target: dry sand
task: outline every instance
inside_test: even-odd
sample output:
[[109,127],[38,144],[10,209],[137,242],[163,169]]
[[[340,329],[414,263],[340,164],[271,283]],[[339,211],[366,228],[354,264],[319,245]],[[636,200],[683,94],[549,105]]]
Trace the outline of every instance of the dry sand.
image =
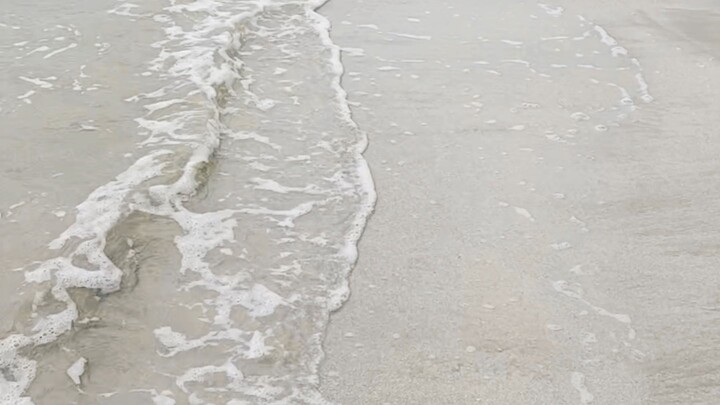
[[352,297],[330,322],[321,377],[325,397],[346,404],[716,404],[720,395],[720,301],[718,269],[720,177],[717,94],[720,89],[720,14],[711,1],[565,1],[551,6],[528,2],[344,0],[331,2],[321,10],[332,20],[334,41],[344,47],[345,81],[357,123],[368,132],[371,143],[366,155],[374,174],[379,200],[360,247],[360,258],[351,279]]

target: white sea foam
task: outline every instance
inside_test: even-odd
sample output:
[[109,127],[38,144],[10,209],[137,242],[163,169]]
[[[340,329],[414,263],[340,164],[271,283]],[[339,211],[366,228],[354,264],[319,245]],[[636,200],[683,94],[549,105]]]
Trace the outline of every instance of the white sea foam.
[[55,50],[43,56],[43,59],[47,59],[52,57],[58,54],[77,47],[79,45],[76,43],[71,43],[65,47]]
[[[146,70],[157,76],[163,85],[127,99],[147,112],[134,120],[146,138],[138,144],[142,157],[108,183],[97,187],[76,209],[74,222],[48,245],[56,257],[28,266],[24,279],[38,288],[49,288],[35,301],[31,332],[0,338],[0,403],[32,403],[25,395],[39,364],[20,355],[20,350],[49,343],[84,323],[77,320],[80,310],[68,290],[82,288],[109,295],[122,287],[124,273],[107,255],[109,233],[136,212],[166,218],[179,226],[180,232],[173,240],[180,256],[179,274],[184,277],[177,294],[203,291],[213,296],[195,303],[206,311],[209,332],[191,338],[166,325],[154,329],[160,357],[172,357],[188,351],[209,349],[221,343],[233,346],[225,360],[191,367],[176,374],[177,393],[142,387],[130,392],[146,392],[154,403],[174,404],[180,392],[192,403],[200,401],[198,384],[210,384],[216,376],[222,376],[228,384],[206,390],[205,394],[228,392],[273,403],[324,403],[316,389],[317,367],[321,358],[320,338],[330,312],[340,307],[348,295],[347,276],[357,257],[357,243],[376,199],[369,168],[362,156],[368,140],[353,120],[341,79],[343,72],[339,49],[329,37],[330,22],[315,11],[324,1],[277,2],[268,0],[240,3],[221,0],[206,0],[184,4],[174,3],[154,14],[135,4],[122,2],[108,12],[123,17],[152,19],[164,27],[167,38],[154,44],[159,53]],[[283,155],[286,144],[264,133],[227,127],[223,119],[228,98],[238,99],[243,106],[264,115],[283,104],[252,89],[253,72],[245,72],[241,49],[249,31],[258,38],[270,34],[256,24],[266,11],[283,11],[289,18],[280,20],[278,36],[313,33],[325,57],[320,67],[329,71],[332,102],[319,108],[334,111],[347,139],[316,142],[306,153]],[[248,192],[285,195],[293,203],[279,209],[262,196],[256,201],[264,205],[241,204],[235,208],[196,212],[187,207],[205,180],[223,138],[265,149],[248,159],[269,176],[276,169],[259,161],[270,160],[303,168],[326,167],[325,162],[313,163],[319,153],[330,154],[343,165],[296,186],[276,178],[250,177]],[[270,242],[280,247],[296,241],[323,248],[318,257],[295,257],[298,253],[278,251],[278,256],[292,261],[291,265],[279,265],[266,272],[269,279],[251,281],[246,273],[217,274],[209,258],[214,252],[231,252],[227,260],[247,257],[242,254],[233,255],[229,245],[241,247],[235,237],[241,220],[260,216],[277,227],[277,233],[284,236]],[[296,376],[244,375],[241,360],[258,359],[279,348],[268,341],[281,331],[283,318],[274,319],[278,312],[297,312],[288,321],[305,317],[311,310],[311,332],[296,350],[303,371]],[[342,232],[341,240],[333,240],[323,231],[312,234],[298,229],[303,217],[325,210],[343,198],[356,202],[351,211],[324,225]],[[288,294],[288,275],[302,275],[317,283],[311,286],[297,285],[295,294]],[[86,364],[79,360],[66,373],[78,385]],[[311,278],[310,259],[328,273]],[[53,85],[46,79],[24,78],[43,89]],[[289,58],[302,53],[280,44],[278,48]],[[46,59],[74,48],[72,44],[46,54]],[[238,310],[253,321],[247,326],[238,321]],[[259,53],[268,48],[255,44],[251,49]],[[416,40],[430,37],[396,34]],[[47,299],[53,299],[53,310],[45,308]],[[47,46],[32,52],[51,51]],[[120,390],[106,395],[121,395]]]
[[527,219],[532,222],[535,222],[535,219],[527,209],[519,207],[513,207],[516,213],[521,216],[526,218]]
[[631,318],[626,314],[619,314],[611,312],[603,308],[597,306],[589,302],[583,297],[583,293],[581,289],[579,290],[571,288],[567,282],[563,280],[559,280],[553,283],[553,286],[555,290],[569,297],[579,300],[594,310],[597,314],[612,318],[623,324],[631,324]]
[[29,78],[24,76],[20,76],[19,78],[24,81],[34,84],[40,87],[45,89],[49,89],[53,87],[52,83],[48,82],[48,80],[55,80],[58,78],[54,77],[49,77],[41,79],[39,78]]
[[[331,50],[330,62],[333,69],[334,77],[332,83],[335,92],[336,104],[340,111],[340,115],[345,122],[355,133],[357,141],[350,152],[354,155],[355,169],[363,193],[361,205],[354,219],[350,232],[346,235],[346,239],[341,253],[348,263],[345,269],[346,273],[341,286],[335,291],[331,293],[330,310],[337,310],[347,298],[349,294],[347,275],[357,259],[357,245],[367,220],[373,209],[377,198],[370,169],[362,154],[368,146],[368,140],[366,134],[360,129],[353,119],[347,99],[347,93],[340,83],[344,70],[340,56],[340,48],[330,39],[330,23],[328,19],[313,10],[324,4],[327,0],[315,0],[311,6],[316,22],[314,26],[325,46]],[[430,39],[428,36],[420,39]]]
[[578,16],[581,21],[590,25],[594,31],[598,34],[602,43],[608,46],[613,57],[622,57],[629,58],[633,68],[636,69],[635,78],[640,95],[640,99],[644,102],[649,103],[655,99],[650,95],[648,84],[644,76],[642,65],[638,59],[630,56],[628,49],[620,45],[617,39],[610,35],[605,28],[588,20],[582,16]]
[[67,369],[66,373],[71,380],[72,380],[75,385],[80,385],[82,376],[85,372],[85,368],[88,360],[82,357],[77,360]]
[[502,42],[509,45],[515,46],[519,46],[523,45],[523,42],[519,41],[504,39],[500,41]]
[[573,372],[571,375],[571,383],[573,387],[577,390],[580,396],[580,403],[584,405],[589,404],[594,401],[594,395],[589,392],[585,384],[585,374],[578,372]]
[[428,41],[432,39],[432,36],[403,33],[393,32],[389,32],[389,34],[399,37],[403,38],[419,40],[426,40]]
[[538,6],[542,8],[547,14],[554,17],[558,17],[562,16],[564,12],[564,8],[560,6],[552,6],[547,4],[539,3],[538,2]]

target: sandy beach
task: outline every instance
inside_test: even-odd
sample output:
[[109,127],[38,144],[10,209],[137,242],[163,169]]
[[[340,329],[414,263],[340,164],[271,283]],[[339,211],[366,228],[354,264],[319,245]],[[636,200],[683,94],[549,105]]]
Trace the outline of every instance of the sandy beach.
[[720,15],[712,1],[640,1],[567,1],[550,4],[520,2],[347,0],[331,2],[320,10],[333,21],[332,37],[344,50],[345,82],[356,121],[368,134],[371,143],[366,155],[376,183],[378,203],[359,246],[359,261],[351,276],[351,298],[331,319],[321,371],[321,390],[327,399],[347,404],[714,404],[720,394],[720,357],[714,349],[720,342],[720,300],[717,275],[719,233],[718,114]]
[[720,252],[720,115],[720,7],[711,0],[562,0],[558,2],[453,0],[156,0],[130,3],[123,0],[5,1],[0,23],[0,405],[202,405],[466,405],[716,405],[720,396]]

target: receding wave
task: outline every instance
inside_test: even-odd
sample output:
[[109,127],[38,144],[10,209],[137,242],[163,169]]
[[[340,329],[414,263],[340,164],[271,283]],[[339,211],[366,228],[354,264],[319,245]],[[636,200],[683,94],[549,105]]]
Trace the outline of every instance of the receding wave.
[[[207,0],[186,3],[174,2],[158,11],[137,6],[109,10],[120,18],[149,19],[162,26],[167,38],[153,44],[159,55],[147,64],[159,85],[125,101],[141,105],[147,113],[135,120],[143,139],[138,146],[141,157],[111,181],[96,188],[77,208],[75,222],[48,245],[55,257],[25,267],[27,296],[32,298],[29,314],[16,322],[11,334],[0,339],[0,403],[56,403],[84,397],[94,403],[217,403],[248,404],[273,403],[324,403],[317,390],[317,367],[322,355],[321,344],[329,313],[340,306],[348,294],[347,276],[357,256],[356,245],[376,198],[368,168],[361,154],[366,144],[365,136],[353,121],[340,82],[342,71],[339,50],[330,39],[328,21],[315,11],[323,1],[235,1]],[[49,393],[32,390],[37,381],[53,381],[59,374],[79,385]]]

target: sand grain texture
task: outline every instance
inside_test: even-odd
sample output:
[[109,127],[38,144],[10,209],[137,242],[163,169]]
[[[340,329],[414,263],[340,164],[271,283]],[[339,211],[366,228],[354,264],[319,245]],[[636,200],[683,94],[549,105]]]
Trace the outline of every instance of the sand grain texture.
[[581,1],[541,4],[532,2],[422,1],[394,2],[334,1],[321,10],[333,21],[334,42],[355,51],[344,53],[345,78],[356,120],[371,138],[366,156],[373,171],[379,200],[360,245],[360,259],[351,279],[352,298],[331,319],[322,374],[323,395],[342,404],[714,404],[720,394],[720,356],[712,349],[720,343],[717,246],[720,242],[717,111],[719,17],[713,2]]

